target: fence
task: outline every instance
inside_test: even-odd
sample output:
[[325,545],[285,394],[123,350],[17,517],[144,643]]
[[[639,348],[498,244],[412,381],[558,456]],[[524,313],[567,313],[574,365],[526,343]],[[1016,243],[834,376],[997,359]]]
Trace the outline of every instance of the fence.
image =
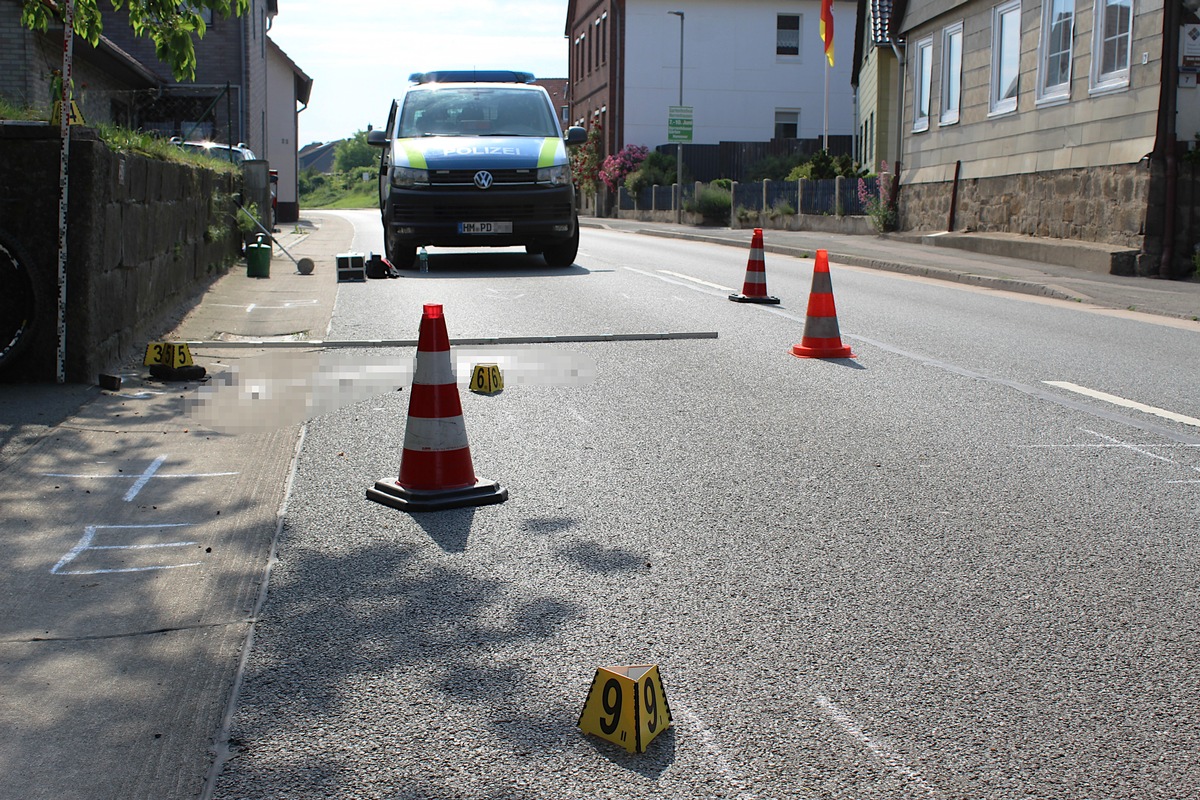
[[[720,178],[728,178],[741,181],[748,179],[750,170],[757,164],[767,158],[799,155],[809,157],[825,148],[823,138],[805,139],[776,139],[765,142],[721,142],[717,144],[683,144],[682,149],[685,168],[695,181],[708,182]],[[846,135],[829,136],[828,151],[832,157],[853,154],[853,137]],[[675,144],[664,144],[654,149],[674,157],[679,146]]]
[[[790,181],[763,181],[732,184],[732,208],[753,212],[839,216],[865,216],[868,212],[867,204],[879,195],[880,180],[878,176],[866,178],[843,178]],[[618,194],[618,209],[625,211],[674,211],[674,186],[656,186],[643,189],[635,198],[622,187]],[[685,210],[695,193],[704,183],[685,185],[683,202]]]

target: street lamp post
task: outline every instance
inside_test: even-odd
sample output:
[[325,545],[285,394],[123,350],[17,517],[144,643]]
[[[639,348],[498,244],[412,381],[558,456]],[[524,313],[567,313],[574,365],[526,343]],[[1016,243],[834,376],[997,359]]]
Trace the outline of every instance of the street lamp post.
[[[682,142],[677,142],[677,175],[675,205],[676,224],[682,224]],[[670,11],[667,13],[679,16],[680,24],[680,51],[679,74],[679,88],[678,105],[683,106],[683,69],[684,47],[684,11]]]

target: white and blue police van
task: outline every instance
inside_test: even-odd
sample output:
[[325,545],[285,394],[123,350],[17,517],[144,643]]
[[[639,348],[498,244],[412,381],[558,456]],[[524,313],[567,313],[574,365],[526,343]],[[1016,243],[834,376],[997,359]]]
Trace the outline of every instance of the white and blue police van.
[[586,142],[586,130],[571,126],[564,135],[548,93],[527,72],[466,70],[416,73],[404,94],[392,103],[386,128],[368,132],[368,143],[382,149],[379,173],[379,193],[387,259],[398,269],[412,268],[419,247],[525,247],[530,254],[541,254],[549,266],[570,266],[577,255],[579,236],[576,202],[567,147]]

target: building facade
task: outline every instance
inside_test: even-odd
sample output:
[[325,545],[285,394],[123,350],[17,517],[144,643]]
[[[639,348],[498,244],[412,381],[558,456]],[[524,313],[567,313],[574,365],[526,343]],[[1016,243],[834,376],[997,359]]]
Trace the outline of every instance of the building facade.
[[901,183],[901,227],[911,229],[974,229],[1097,242],[1142,249],[1138,272],[1168,276],[1185,267],[1169,251],[1187,243],[1175,224],[1178,215],[1169,177],[1196,129],[1200,95],[1181,69],[1180,37],[1190,15],[1179,0],[1002,0],[912,0],[899,9],[899,32],[906,44]]
[[834,65],[828,68],[819,29],[820,0],[768,2],[761,0],[570,0],[565,31],[570,50],[570,123],[603,127],[606,154],[631,144],[653,148],[668,143],[668,108],[679,104],[693,107],[693,143],[715,145],[724,142],[763,142],[775,139],[811,139],[831,135],[847,137],[855,132],[854,107],[850,84],[854,29],[852,4],[835,6]]

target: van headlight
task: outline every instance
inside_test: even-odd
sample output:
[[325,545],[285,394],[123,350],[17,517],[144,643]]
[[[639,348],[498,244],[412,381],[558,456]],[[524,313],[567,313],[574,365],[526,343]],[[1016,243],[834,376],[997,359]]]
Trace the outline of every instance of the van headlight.
[[428,170],[408,167],[393,167],[391,171],[391,182],[393,186],[402,188],[414,186],[420,184],[428,184],[429,180],[429,175]]
[[547,184],[553,186],[560,186],[570,184],[570,170],[569,165],[564,164],[562,165],[539,169],[537,175],[537,182],[541,184]]

